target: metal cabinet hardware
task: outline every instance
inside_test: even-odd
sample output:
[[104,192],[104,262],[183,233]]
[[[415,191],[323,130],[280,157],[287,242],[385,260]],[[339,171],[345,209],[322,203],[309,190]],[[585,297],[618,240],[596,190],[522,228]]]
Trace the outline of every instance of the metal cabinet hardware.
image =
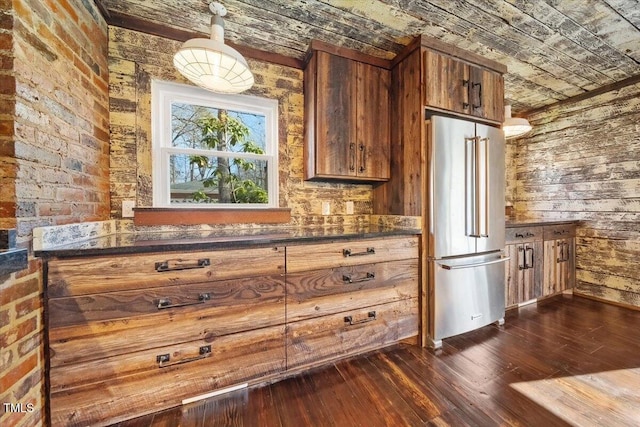
[[524,233],[515,233],[515,237],[518,238],[522,238],[535,237],[535,234],[533,233],[528,232]]
[[366,323],[373,321],[377,319],[376,311],[371,311],[369,312],[368,313],[367,318],[362,319],[360,320],[354,321],[352,316],[345,316],[344,318],[344,322],[349,324],[350,325],[354,325]]
[[157,305],[158,310],[173,308],[179,307],[183,307],[201,304],[207,301],[211,298],[209,293],[202,293],[198,295],[198,300],[189,302],[182,303],[172,304],[170,299],[164,298],[158,300]]
[[343,282],[351,284],[352,283],[356,283],[374,280],[375,278],[375,273],[373,272],[368,272],[367,271],[366,276],[356,279],[354,279],[352,275],[343,275],[342,280],[344,281]]
[[[532,247],[527,247],[526,249],[525,247],[524,262],[524,269],[534,268],[534,248]],[[530,253],[530,263],[527,263],[527,253]]]
[[[467,94],[469,97],[469,80],[465,79],[463,79],[462,83],[464,88],[467,88]],[[465,109],[465,110],[469,108],[469,103],[467,102],[463,102],[463,109]]]
[[355,253],[350,249],[343,249],[343,256],[346,257],[362,256],[375,254],[375,248],[371,247],[370,247],[365,250],[367,251],[359,252],[355,252]]
[[156,360],[159,368],[164,368],[168,367],[182,364],[204,359],[211,356],[212,349],[210,344],[208,345],[199,347],[199,354],[200,355],[183,359],[169,363],[167,363],[171,361],[171,357],[169,353],[157,355]]
[[476,109],[482,108],[482,84],[480,83],[473,83],[472,86],[474,88],[478,88],[478,97],[479,103],[480,104],[476,105],[474,103],[473,108]]
[[185,270],[190,269],[203,268],[211,265],[210,258],[204,258],[206,259],[190,260],[184,261],[179,259],[177,260],[168,260],[161,262],[155,262],[155,270],[158,272],[163,272]]
[[360,144],[359,147],[360,154],[360,158],[361,162],[360,163],[359,172],[363,173],[366,169],[365,164],[366,166],[366,148],[364,144]]
[[568,234],[569,232],[569,230],[564,229],[560,231],[556,230],[554,230],[554,235],[559,235]]

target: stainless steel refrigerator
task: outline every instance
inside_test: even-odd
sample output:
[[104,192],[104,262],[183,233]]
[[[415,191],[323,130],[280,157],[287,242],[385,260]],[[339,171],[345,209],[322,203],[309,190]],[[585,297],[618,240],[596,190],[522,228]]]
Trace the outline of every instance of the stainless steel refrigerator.
[[442,339],[470,331],[497,321],[503,324],[505,309],[504,289],[505,259],[503,253],[505,242],[504,189],[505,173],[504,134],[497,128],[460,119],[432,115],[427,122],[428,204],[427,224],[428,234],[427,245],[430,309],[429,342],[435,348],[442,346]]

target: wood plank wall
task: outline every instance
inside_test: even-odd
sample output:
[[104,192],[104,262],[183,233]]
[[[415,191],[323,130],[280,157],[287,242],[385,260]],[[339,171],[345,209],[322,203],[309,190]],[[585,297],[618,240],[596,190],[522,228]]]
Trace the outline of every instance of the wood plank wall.
[[507,173],[508,179],[515,176],[516,182],[507,198],[512,197],[517,213],[546,218],[578,219],[584,221],[577,231],[577,293],[640,307],[640,84],[635,84],[575,103],[563,105],[529,116],[534,129],[528,137],[517,140],[514,148],[515,162]]
[[[135,200],[137,206],[152,207],[151,167],[151,133],[150,88],[152,79],[189,83],[173,68],[172,57],[182,43],[167,39],[111,26],[109,32],[110,104],[111,122],[111,214],[113,218],[120,218],[122,200]],[[279,201],[280,207],[291,208],[292,225],[347,225],[367,221],[372,211],[372,185],[328,183],[311,183],[303,180],[303,72],[298,69],[249,59],[249,64],[257,82],[246,94],[278,99],[279,103]],[[356,215],[346,215],[346,200],[354,201]],[[331,215],[321,216],[323,200],[331,203]]]

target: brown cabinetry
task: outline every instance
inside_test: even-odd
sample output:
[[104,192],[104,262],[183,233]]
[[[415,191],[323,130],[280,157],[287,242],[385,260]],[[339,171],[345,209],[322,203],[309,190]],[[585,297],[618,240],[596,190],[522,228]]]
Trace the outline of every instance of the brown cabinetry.
[[507,229],[505,254],[511,259],[505,266],[505,306],[510,307],[542,296],[543,262],[543,234],[542,227],[520,227]]
[[505,306],[510,307],[530,300],[553,295],[575,286],[575,240],[576,224],[560,224],[556,225],[527,226],[507,228],[506,233],[506,246],[505,251],[510,260],[506,266],[505,275]]
[[387,69],[321,50],[312,50],[310,59],[304,71],[305,99],[305,179],[311,180],[332,179],[340,179],[352,181],[383,181],[389,179],[390,122],[389,115],[389,96],[390,74]]
[[468,63],[443,53],[428,49],[424,49],[423,54],[424,84],[424,105],[428,107],[481,118],[495,122],[502,122],[504,118],[504,84],[502,74],[498,72]]
[[418,335],[418,237],[396,237],[398,238],[349,241],[315,245],[293,246],[287,248],[287,364],[289,369],[303,367],[370,350]]
[[558,293],[575,286],[575,234],[576,230],[575,225],[567,224],[568,225],[550,226],[546,226],[544,230],[544,294],[547,295]]
[[52,425],[103,425],[181,404],[182,400],[231,385],[284,371],[286,367],[285,344],[285,308],[284,247],[251,249],[246,251],[167,253],[121,257],[88,257],[51,260],[47,266],[47,296],[50,402]]
[[347,240],[287,246],[187,252],[166,252],[135,255],[73,257],[47,260],[45,296],[50,411],[52,425],[105,425],[179,405],[189,399],[234,385],[275,379],[289,372],[384,346],[418,334],[418,238],[414,236],[394,236],[383,238]]

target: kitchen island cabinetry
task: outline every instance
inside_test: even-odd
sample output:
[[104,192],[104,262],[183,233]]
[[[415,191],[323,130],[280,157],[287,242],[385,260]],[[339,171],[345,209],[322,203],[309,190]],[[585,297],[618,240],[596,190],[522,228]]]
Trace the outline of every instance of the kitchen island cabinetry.
[[47,339],[48,387],[51,425],[107,425],[182,404],[186,400],[233,386],[275,380],[307,368],[411,338],[415,340],[418,333],[418,236],[405,234],[368,238],[338,237],[308,241],[276,237],[249,245],[236,238],[219,248],[214,242],[209,249],[177,250],[174,239],[165,252],[155,241],[155,252],[132,245],[132,253],[100,255],[98,249],[89,255],[49,255],[45,262],[45,307]]
[[[389,100],[390,72],[385,68],[319,49],[334,49],[324,43],[312,42],[311,55],[304,72],[305,96],[305,180],[385,181],[389,179],[390,159],[390,105]],[[341,49],[339,53],[346,54],[347,49]]]

